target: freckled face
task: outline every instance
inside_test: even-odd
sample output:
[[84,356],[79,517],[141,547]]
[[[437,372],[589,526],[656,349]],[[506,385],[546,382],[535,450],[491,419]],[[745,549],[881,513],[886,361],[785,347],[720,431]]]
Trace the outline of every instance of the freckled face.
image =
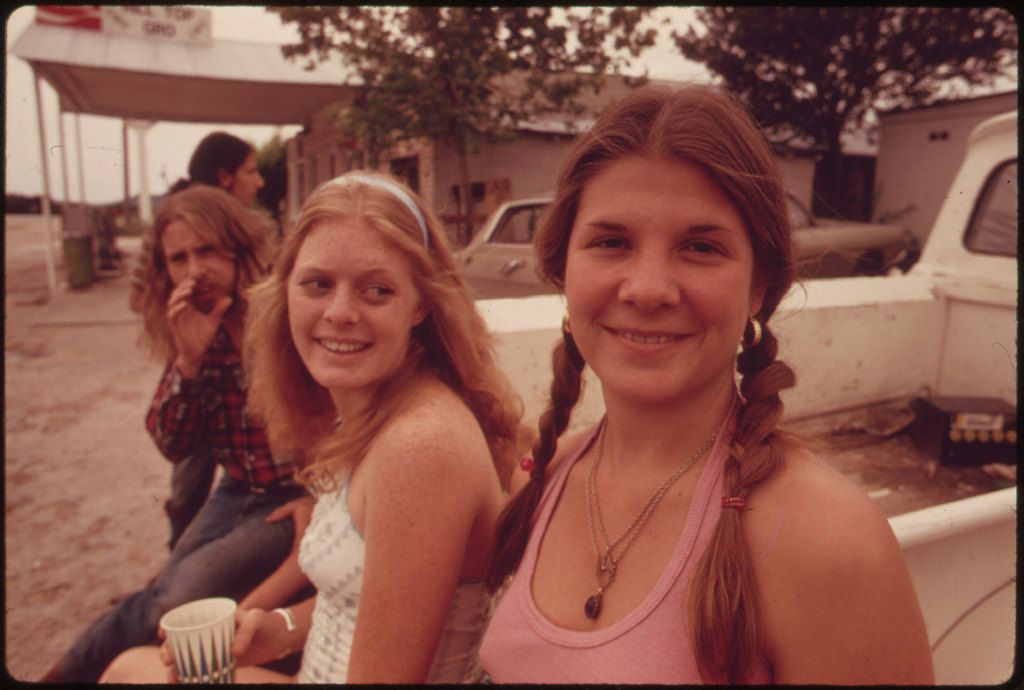
[[300,248],[286,289],[291,334],[299,355],[315,380],[329,390],[335,402],[368,395],[399,368],[407,355],[413,328],[427,316],[414,283],[409,259],[361,218],[345,218],[316,224]]
[[630,157],[611,163],[585,186],[569,240],[565,280],[565,290],[572,333],[582,354],[601,380],[604,393],[655,405],[685,400],[731,384],[737,347],[747,320],[759,310],[764,292],[753,284],[753,251],[741,214],[717,185],[697,164],[673,160]]

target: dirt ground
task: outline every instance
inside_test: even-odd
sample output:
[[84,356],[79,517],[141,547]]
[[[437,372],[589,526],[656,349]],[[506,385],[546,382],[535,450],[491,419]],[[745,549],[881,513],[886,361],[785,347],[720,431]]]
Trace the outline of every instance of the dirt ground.
[[[61,285],[54,299],[49,299],[42,224],[37,216],[6,216],[5,221],[5,466],[5,669],[16,680],[35,680],[55,662],[90,622],[110,606],[111,600],[142,587],[160,568],[165,558],[168,527],[161,507],[168,491],[170,469],[144,430],[143,417],[160,375],[160,366],[146,359],[136,346],[137,318],[127,308],[128,280],[124,274],[105,277],[77,291]],[[808,419],[792,426],[801,433],[824,434],[832,449],[824,454],[837,468],[863,486],[889,516],[1009,486],[1014,481],[1010,466],[959,469],[942,466],[917,451],[904,433],[881,438],[899,425],[900,409],[894,408],[871,414],[851,413]],[[138,240],[121,238],[117,245],[127,256],[138,249]],[[65,268],[57,264],[58,281],[63,283]],[[54,221],[55,238],[59,238],[59,220]],[[60,241],[54,240],[58,261]]]
[[[161,372],[158,365],[147,360],[135,346],[137,323],[127,304],[127,278],[123,275],[105,278],[77,291],[61,286],[55,299],[49,301],[42,224],[33,216],[9,216],[5,218],[5,446],[4,461],[5,531],[5,626],[6,670],[17,680],[33,680],[46,671],[95,617],[108,607],[111,599],[139,588],[159,569],[166,555],[167,525],[161,507],[169,486],[170,467],[147,436],[143,424],[145,410]],[[139,242],[122,240],[118,246],[128,253]],[[58,282],[63,281],[65,270],[57,265]],[[60,222],[55,220],[55,237],[59,238]]]

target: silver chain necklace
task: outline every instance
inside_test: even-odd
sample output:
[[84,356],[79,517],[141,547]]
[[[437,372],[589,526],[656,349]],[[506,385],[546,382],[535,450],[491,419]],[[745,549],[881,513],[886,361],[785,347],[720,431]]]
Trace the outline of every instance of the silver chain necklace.
[[[588,475],[586,485],[587,513],[590,535],[596,559],[597,592],[588,598],[584,607],[584,613],[590,620],[596,620],[602,611],[604,590],[614,581],[617,566],[631,544],[671,486],[713,446],[718,434],[717,428],[696,452],[679,466],[671,476],[665,480],[647,501],[637,516],[614,543],[609,540],[602,516],[596,485],[597,471],[603,456],[604,436],[606,425],[606,417],[599,428],[597,455]],[[597,523],[604,546],[603,552],[598,543],[598,535],[595,529],[594,512],[597,516]]]

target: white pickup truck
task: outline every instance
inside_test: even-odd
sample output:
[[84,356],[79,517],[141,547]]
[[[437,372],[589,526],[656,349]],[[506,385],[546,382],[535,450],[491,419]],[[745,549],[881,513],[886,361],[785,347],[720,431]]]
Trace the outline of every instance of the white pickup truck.
[[[834,407],[893,398],[917,391],[935,396],[999,398],[1016,406],[1018,354],[1017,331],[1018,152],[1016,111],[983,121],[969,136],[966,154],[927,239],[919,262],[904,276],[846,279],[832,286],[830,281],[811,281],[804,313],[779,326],[786,333],[782,348],[797,367],[798,385],[786,401],[810,414],[815,406]],[[997,684],[1009,681],[1014,667],[1016,591],[1017,489],[1013,487],[895,517],[890,520],[908,563],[923,610],[932,648],[938,684]],[[859,304],[850,305],[829,288],[857,296]],[[1015,442],[1005,451],[1011,463],[1017,456]]]
[[971,284],[1005,293],[1009,289],[1015,296],[1018,228],[1017,189],[1018,183],[1017,138],[1017,112],[1013,111],[987,120],[978,125],[968,138],[966,154],[937,217],[920,262],[914,271],[931,275],[936,282],[947,286]]
[[1016,309],[1017,305],[1017,114],[1012,112],[982,122],[969,137],[966,153],[924,246],[920,260],[904,275],[810,280],[790,292],[773,322],[785,357],[795,365],[799,384],[785,399],[791,415],[802,416],[891,399],[926,389],[933,396],[977,396],[1016,401],[1017,375]]

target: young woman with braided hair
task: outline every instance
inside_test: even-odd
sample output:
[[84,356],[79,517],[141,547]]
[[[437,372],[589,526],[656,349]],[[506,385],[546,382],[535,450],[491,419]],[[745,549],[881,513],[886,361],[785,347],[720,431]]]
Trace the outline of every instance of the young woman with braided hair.
[[[768,322],[794,280],[790,235],[780,174],[763,136],[742,105],[716,88],[694,85],[676,90],[644,87],[607,112],[579,139],[559,174],[555,200],[535,240],[542,273],[564,291],[568,310],[554,355],[550,405],[541,417],[539,438],[512,487],[519,490],[501,517],[489,585],[504,590],[481,647],[481,664],[494,682],[617,683],[929,683],[934,678],[923,620],[902,555],[888,524],[869,497],[777,427],[783,409],[779,393],[796,382],[792,370],[777,358],[778,344]],[[579,397],[584,366],[590,366],[600,382],[607,414],[596,428],[562,438]]]

